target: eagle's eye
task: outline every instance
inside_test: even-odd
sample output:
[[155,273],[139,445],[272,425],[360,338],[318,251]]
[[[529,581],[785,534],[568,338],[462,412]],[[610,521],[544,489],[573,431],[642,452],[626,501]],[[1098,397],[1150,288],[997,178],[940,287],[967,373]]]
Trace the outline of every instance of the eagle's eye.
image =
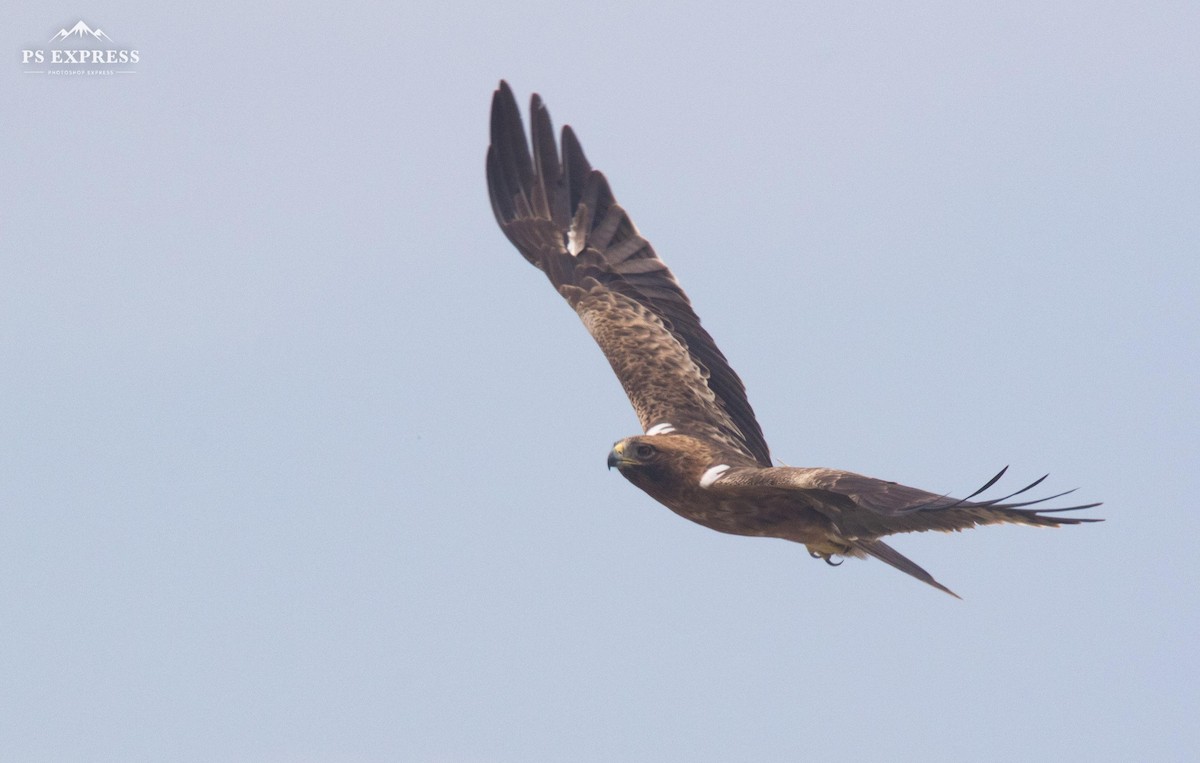
[[635,449],[635,456],[640,459],[646,459],[654,455],[656,450],[653,445],[645,444],[638,444]]

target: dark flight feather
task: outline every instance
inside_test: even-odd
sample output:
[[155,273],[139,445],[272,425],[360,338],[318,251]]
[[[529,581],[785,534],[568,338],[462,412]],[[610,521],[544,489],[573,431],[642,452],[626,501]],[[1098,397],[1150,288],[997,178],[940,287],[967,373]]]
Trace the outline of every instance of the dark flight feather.
[[523,123],[512,90],[503,81],[494,96],[487,175],[492,207],[501,229],[527,260],[542,270],[579,314],[608,357],[637,410],[644,430],[667,421],[678,431],[687,431],[724,442],[731,453],[763,466],[771,465],[769,450],[747,398],[744,386],[701,323],[674,277],[616,201],[603,174],[593,170],[571,128],[563,127],[561,160],[554,142],[551,120],[539,96],[533,95],[531,106],[532,153],[525,140]]

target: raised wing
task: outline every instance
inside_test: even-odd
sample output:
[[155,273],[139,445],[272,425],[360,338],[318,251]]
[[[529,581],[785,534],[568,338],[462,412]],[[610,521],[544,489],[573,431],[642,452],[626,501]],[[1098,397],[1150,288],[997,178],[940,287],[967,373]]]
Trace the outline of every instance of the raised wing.
[[591,168],[572,129],[563,127],[561,159],[549,115],[538,94],[531,97],[532,154],[526,140],[520,113],[511,89],[503,80],[494,94],[491,115],[491,142],[487,156],[487,178],[492,207],[501,229],[528,261],[542,270],[577,313],[604,352],[629,397],[645,432],[673,430],[717,442],[738,460],[770,467],[770,453],[740,380],[692,310],[689,299],[614,198],[603,174]]

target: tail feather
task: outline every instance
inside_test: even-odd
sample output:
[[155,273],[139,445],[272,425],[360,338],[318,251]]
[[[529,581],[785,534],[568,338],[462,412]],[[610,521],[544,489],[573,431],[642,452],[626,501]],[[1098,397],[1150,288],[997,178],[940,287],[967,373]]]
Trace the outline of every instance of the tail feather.
[[878,540],[855,540],[850,543],[854,548],[890,565],[907,574],[958,599],[962,599],[958,595],[934,579],[927,571],[886,544]]

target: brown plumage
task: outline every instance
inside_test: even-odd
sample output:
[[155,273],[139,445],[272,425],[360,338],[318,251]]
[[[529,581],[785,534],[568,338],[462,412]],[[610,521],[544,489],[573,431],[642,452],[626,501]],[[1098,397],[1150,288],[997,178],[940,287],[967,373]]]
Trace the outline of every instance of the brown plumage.
[[591,168],[571,128],[563,127],[561,158],[547,109],[535,93],[531,102],[532,153],[513,93],[503,80],[492,101],[491,138],[486,165],[491,205],[502,231],[530,263],[542,270],[579,316],[603,351],[631,401],[645,434],[617,442],[607,462],[637,487],[685,518],[719,531],[739,535],[781,538],[805,544],[811,555],[831,563],[834,556],[875,557],[951,595],[955,594],[878,538],[892,534],[927,530],[958,531],[979,525],[1009,523],[1050,527],[1102,520],[1051,516],[1056,513],[1094,507],[1096,503],[1046,510],[1027,508],[1066,493],[1032,501],[1004,502],[1038,485],[1041,480],[1001,499],[972,501],[1003,475],[1003,471],[966,499],[955,499],[845,471],[773,466],[768,448],[740,380],[702,325],[677,281],[614,198],[603,174]]

